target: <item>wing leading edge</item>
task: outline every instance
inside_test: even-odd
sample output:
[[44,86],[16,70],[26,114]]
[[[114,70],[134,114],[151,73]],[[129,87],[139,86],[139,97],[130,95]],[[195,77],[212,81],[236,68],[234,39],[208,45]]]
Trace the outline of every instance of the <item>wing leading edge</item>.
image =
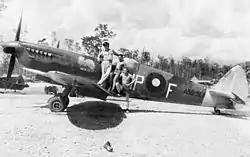
[[98,98],[104,100],[106,100],[106,97],[111,94],[109,93],[105,90],[99,87],[96,83],[98,81],[88,79],[87,77],[74,76],[72,75],[56,71],[51,71],[47,73],[47,77],[48,77],[52,80],[64,86],[73,86],[78,89],[79,95],[84,96],[88,96]]

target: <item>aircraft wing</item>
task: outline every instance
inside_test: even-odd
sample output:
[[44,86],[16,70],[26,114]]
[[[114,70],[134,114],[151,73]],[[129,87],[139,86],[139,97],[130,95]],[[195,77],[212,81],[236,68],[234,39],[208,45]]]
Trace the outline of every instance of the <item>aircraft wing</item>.
[[54,82],[61,85],[66,86],[75,84],[73,85],[79,87],[80,87],[85,85],[88,81],[81,77],[77,76],[75,76],[68,74],[56,71],[50,71],[46,73],[47,74],[42,76],[45,76],[50,79]]
[[[65,86],[69,85],[73,85],[73,84],[77,87],[81,87],[87,84],[89,84],[87,80],[82,79],[81,77],[75,76],[60,72],[56,71],[50,71],[46,73],[47,72],[37,72],[36,70],[35,75],[36,73],[36,79],[49,83],[57,85]],[[78,82],[77,83],[77,84],[74,83]]]
[[85,77],[77,76],[72,75],[56,71],[48,71],[50,72],[46,73],[46,76],[54,82],[61,85],[65,86],[72,85],[77,88],[79,89],[79,94],[83,96],[90,96],[102,99],[105,99],[108,95],[112,95],[109,92],[96,84],[97,81],[90,78]]

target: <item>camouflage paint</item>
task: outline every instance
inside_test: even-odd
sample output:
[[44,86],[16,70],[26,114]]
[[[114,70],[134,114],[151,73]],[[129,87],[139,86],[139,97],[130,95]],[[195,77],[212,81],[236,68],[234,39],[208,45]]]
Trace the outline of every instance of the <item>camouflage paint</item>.
[[[64,85],[70,85],[74,84],[78,86],[81,86],[80,90],[82,94],[86,96],[90,96],[94,97],[100,90],[96,90],[94,86],[90,84],[94,84],[100,79],[101,73],[101,67],[97,59],[90,56],[86,56],[65,50],[38,44],[24,42],[20,42],[20,47],[16,48],[18,61],[26,67],[32,69],[41,70],[39,71],[47,72],[48,75],[52,80]],[[205,95],[206,90],[205,86],[191,82],[173,75],[173,74],[166,72],[144,65],[137,63],[130,59],[124,59],[128,67],[130,72],[144,78],[142,84],[138,83],[133,87],[135,87],[130,96],[136,98],[170,102],[179,103],[185,103],[195,105],[201,105],[203,99]],[[159,87],[153,87],[159,84],[159,79],[161,80]],[[102,91],[101,93],[96,95],[104,94]],[[136,78],[140,80],[140,77]]]
[[[77,87],[80,95],[93,97],[103,99],[107,98],[107,93],[103,91],[95,86],[101,75],[101,67],[97,59],[90,56],[87,56],[60,49],[32,43],[20,42],[17,47],[17,42],[10,42],[5,44],[5,49],[8,44],[11,51],[15,47],[15,54],[19,62],[28,68],[46,72],[50,79],[62,85],[72,85]],[[173,74],[156,69],[136,62],[130,59],[125,60],[129,70],[135,76],[136,80],[130,96],[135,98],[169,102],[213,107],[215,103],[211,93],[204,85],[198,84],[186,79],[175,76]],[[227,104],[228,98],[217,98],[218,102],[224,102],[218,105],[224,105],[223,108],[231,108],[235,107]]]
[[[201,105],[206,92],[206,87],[202,85],[194,83],[194,82],[175,76],[173,74],[156,69],[145,65],[140,65],[139,69],[136,75],[141,77],[137,77],[137,79],[139,78],[139,83],[137,83],[132,91],[131,96],[137,98],[170,102],[177,103],[181,103],[193,105]],[[154,80],[156,83],[156,85],[154,85]]]
[[[247,96],[247,83],[244,71],[241,67],[237,67],[230,70],[228,74],[229,76],[230,71],[233,77],[228,79],[225,76],[224,81],[221,85],[225,85],[224,82],[230,83],[234,85],[232,88],[225,87],[228,91],[225,92],[208,90],[205,86],[198,84],[159,70],[127,60],[126,62],[130,72],[136,75],[136,82],[132,91],[131,96],[139,98],[146,99],[178,103],[182,103],[194,105],[213,105],[225,101],[225,99],[233,101],[241,101],[245,94]],[[54,81],[67,85],[74,85],[78,87],[81,95],[101,98],[105,99],[107,95],[100,89],[94,86],[101,76],[101,70],[100,65],[95,58],[74,53],[69,51],[37,44],[19,41],[22,19],[22,14],[21,16],[15,39],[15,41],[2,43],[1,45],[4,49],[4,53],[9,53],[16,57],[21,64],[28,68],[48,72],[48,76]],[[234,108],[236,107],[225,104],[227,108]],[[238,85],[239,83],[244,90],[243,93]],[[15,62],[11,60],[11,65]],[[11,70],[8,74],[12,74]],[[10,69],[14,66],[10,66]],[[236,90],[237,94],[234,94]],[[220,87],[219,89],[224,89]]]
[[[18,50],[17,55],[18,53],[18,61],[26,67],[28,68],[35,69],[45,72],[54,71],[58,71],[66,73],[77,76],[87,76],[91,80],[98,80],[101,76],[100,64],[98,62],[96,58],[88,56],[81,55],[76,53],[52,47],[45,46],[43,45],[24,42],[20,42],[20,46],[22,46],[23,50]],[[84,61],[82,60],[87,60],[87,61],[92,63],[92,66],[88,69],[87,68],[83,69],[84,67],[85,66],[80,63]],[[80,57],[81,61],[79,62]]]

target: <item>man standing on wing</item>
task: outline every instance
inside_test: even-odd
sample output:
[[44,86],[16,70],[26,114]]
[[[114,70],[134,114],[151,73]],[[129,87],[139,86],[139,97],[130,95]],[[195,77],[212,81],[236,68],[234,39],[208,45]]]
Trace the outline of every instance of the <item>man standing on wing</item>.
[[97,84],[101,86],[102,86],[110,75],[112,69],[113,55],[118,55],[115,51],[110,49],[109,44],[109,43],[105,41],[103,44],[103,50],[99,53],[98,57],[98,61],[101,62],[102,75],[100,80],[99,80]]

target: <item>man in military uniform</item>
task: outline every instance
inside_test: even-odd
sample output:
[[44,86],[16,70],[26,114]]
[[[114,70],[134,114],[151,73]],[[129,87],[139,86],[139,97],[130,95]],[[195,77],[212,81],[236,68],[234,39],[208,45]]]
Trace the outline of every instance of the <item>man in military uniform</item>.
[[108,42],[106,40],[103,44],[103,49],[98,55],[98,61],[101,62],[102,75],[100,80],[99,80],[97,84],[101,86],[104,85],[105,82],[110,75],[112,68],[113,59],[113,55],[119,55],[113,50],[111,50],[109,46],[110,46]]
[[120,96],[121,93],[125,93],[126,98],[127,106],[126,110],[129,111],[129,103],[130,91],[132,86],[135,81],[136,80],[132,77],[134,76],[130,74],[127,67],[125,66],[124,65],[122,72],[117,76],[121,78],[121,82],[116,82],[116,88]]

